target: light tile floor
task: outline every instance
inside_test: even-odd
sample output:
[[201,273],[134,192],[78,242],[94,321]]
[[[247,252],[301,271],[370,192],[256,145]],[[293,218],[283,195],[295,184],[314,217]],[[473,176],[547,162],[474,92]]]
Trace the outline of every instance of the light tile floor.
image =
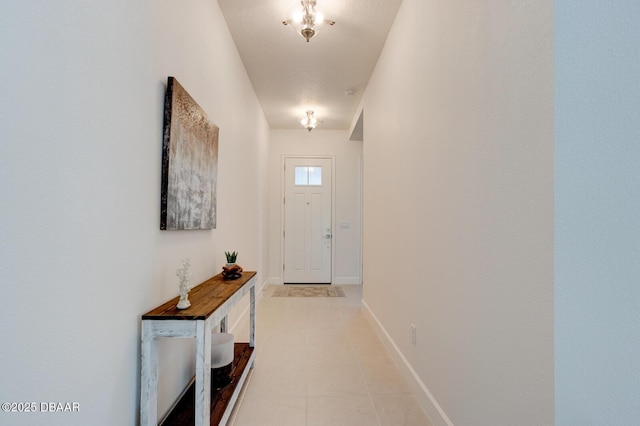
[[[379,426],[396,425],[427,426],[431,423],[393,363],[384,346],[369,323],[361,307],[362,286],[344,286],[346,297],[271,297],[272,285],[261,296],[257,305],[256,346],[256,363],[242,392],[230,420],[231,426],[340,426]],[[237,332],[238,339],[249,333],[245,328]]]

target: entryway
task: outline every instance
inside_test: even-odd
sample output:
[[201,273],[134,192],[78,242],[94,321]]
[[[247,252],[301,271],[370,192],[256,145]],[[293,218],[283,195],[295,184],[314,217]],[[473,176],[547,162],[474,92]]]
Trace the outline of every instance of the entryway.
[[319,283],[330,284],[332,280],[333,234],[333,157],[284,157],[283,236],[283,280],[284,284],[303,283]]

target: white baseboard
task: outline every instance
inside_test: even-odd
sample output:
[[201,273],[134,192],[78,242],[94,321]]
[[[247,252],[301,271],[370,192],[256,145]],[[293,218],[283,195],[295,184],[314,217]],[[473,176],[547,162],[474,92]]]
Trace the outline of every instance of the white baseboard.
[[282,277],[271,277],[267,280],[267,284],[277,285],[281,285],[283,284]]
[[442,408],[417,374],[411,365],[382,325],[373,313],[367,303],[363,300],[362,302],[364,310],[376,332],[383,341],[389,353],[400,372],[410,385],[418,401],[430,418],[434,426],[454,426]]
[[361,284],[362,281],[361,281],[360,277],[354,276],[356,277],[335,277],[333,281],[333,284],[338,285],[357,285]]

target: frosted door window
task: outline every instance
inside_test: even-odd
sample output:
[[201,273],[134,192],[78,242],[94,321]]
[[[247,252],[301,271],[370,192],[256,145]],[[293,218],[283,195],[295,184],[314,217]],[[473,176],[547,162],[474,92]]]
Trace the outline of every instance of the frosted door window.
[[294,184],[297,186],[322,186],[322,166],[296,166],[294,173]]
[[308,185],[308,167],[299,166],[295,166],[295,185],[298,186],[304,186]]
[[322,168],[317,166],[313,167],[309,167],[308,173],[309,179],[309,185],[314,186],[318,186],[322,185]]

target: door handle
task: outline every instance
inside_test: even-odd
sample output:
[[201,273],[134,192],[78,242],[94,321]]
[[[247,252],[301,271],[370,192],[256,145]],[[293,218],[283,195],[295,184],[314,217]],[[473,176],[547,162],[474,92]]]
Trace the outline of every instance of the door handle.
[[332,237],[331,233],[331,229],[330,228],[326,228],[326,233],[324,237],[326,239],[331,239]]

